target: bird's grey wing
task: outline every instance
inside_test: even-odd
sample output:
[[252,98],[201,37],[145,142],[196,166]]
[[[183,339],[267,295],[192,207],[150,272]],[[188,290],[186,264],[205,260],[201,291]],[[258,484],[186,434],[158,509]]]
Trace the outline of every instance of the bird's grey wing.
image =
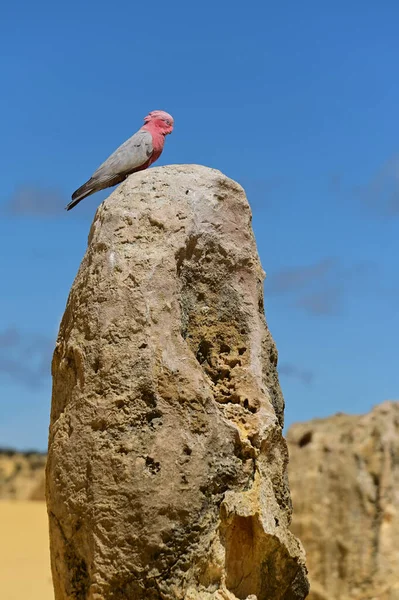
[[147,130],[140,130],[125,142],[103,163],[99,167],[92,176],[92,180],[99,182],[102,184],[107,182],[120,176],[122,177],[127,175],[146,163],[149,159],[153,152],[152,136]]

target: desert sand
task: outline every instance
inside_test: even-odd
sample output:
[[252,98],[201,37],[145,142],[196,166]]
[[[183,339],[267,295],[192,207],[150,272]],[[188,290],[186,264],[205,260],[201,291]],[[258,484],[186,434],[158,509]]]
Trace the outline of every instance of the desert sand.
[[49,552],[48,529],[46,506],[44,502],[20,501],[0,501],[0,600],[54,600],[51,577]]

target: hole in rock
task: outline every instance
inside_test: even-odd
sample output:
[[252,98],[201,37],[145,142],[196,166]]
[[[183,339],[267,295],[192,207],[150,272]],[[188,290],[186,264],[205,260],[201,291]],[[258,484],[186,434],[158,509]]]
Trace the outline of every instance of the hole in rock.
[[380,478],[378,474],[377,473],[373,473],[371,474],[373,482],[373,483],[375,487],[378,487],[380,482]]
[[209,363],[210,353],[212,348],[212,344],[206,340],[202,340],[199,345],[197,350],[196,357],[199,363],[201,364],[206,361],[208,361]]
[[153,391],[145,389],[141,391],[141,397],[144,402],[147,406],[151,408],[155,408],[157,404],[156,397],[155,393]]
[[300,438],[298,442],[298,446],[301,448],[304,447],[309,444],[312,440],[312,435],[313,435],[311,431],[308,431]]
[[162,424],[162,419],[163,413],[159,410],[157,408],[146,413],[146,419],[148,423],[151,427],[154,427]]
[[230,353],[231,349],[227,344],[223,343],[220,346],[220,353]]
[[107,429],[107,425],[105,421],[106,420],[101,419],[93,422],[92,422],[91,426],[94,432],[95,431],[104,431]]
[[145,464],[146,462],[146,467],[150,473],[154,475],[160,471],[160,463],[156,461],[151,457],[147,456],[146,459]]

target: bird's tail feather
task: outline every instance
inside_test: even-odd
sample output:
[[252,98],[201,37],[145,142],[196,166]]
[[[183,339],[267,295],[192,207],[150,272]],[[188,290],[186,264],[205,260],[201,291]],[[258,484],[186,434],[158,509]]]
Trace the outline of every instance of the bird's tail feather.
[[89,180],[76,190],[72,195],[72,201],[66,206],[66,210],[70,210],[78,204],[82,200],[96,191],[96,189],[92,178]]

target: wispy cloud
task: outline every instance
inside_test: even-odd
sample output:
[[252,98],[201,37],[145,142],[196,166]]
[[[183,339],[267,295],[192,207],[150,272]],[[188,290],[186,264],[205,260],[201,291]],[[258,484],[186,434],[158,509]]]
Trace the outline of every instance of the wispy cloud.
[[10,327],[0,332],[0,376],[21,384],[29,388],[35,388],[40,387],[46,378],[50,376],[50,372],[51,356],[54,345],[54,340],[40,334],[24,333],[13,327]]
[[65,199],[60,191],[54,188],[49,188],[31,184],[19,186],[15,191],[5,206],[5,210],[7,214],[15,216],[59,216],[63,211],[66,204]]
[[279,195],[287,184],[287,179],[280,176],[274,176],[262,179],[258,178],[243,177],[238,180],[244,189],[249,202],[252,209],[257,213],[267,210],[269,214],[279,208],[279,203],[278,201]]
[[383,216],[399,216],[399,154],[386,161],[378,171],[370,179],[367,183],[356,186],[353,191],[356,196],[366,205]]
[[279,364],[278,369],[279,375],[288,376],[286,377],[294,378],[300,381],[306,385],[310,385],[312,382],[314,376],[313,372],[309,370],[303,369],[291,363],[284,363],[280,365]]
[[309,284],[322,278],[334,268],[335,260],[332,258],[327,258],[319,262],[312,265],[310,265],[288,267],[277,272],[270,277],[267,289],[268,294],[278,294],[295,291],[306,288]]
[[332,316],[340,314],[342,309],[344,288],[338,286],[336,287],[329,287],[325,289],[316,290],[300,296],[296,300],[295,304],[298,308],[302,308],[309,313],[316,316]]
[[300,265],[287,267],[269,275],[266,280],[265,289],[265,294],[270,296],[275,295],[286,297],[292,306],[304,310],[309,314],[316,316],[336,316],[343,311],[346,296],[360,289],[371,273],[373,268],[372,264],[366,262],[344,267],[340,261],[331,257],[327,257],[319,262],[308,265]]
[[248,194],[249,198],[251,194],[258,196],[264,196],[265,200],[270,194],[283,185],[284,181],[283,177],[274,176],[266,179],[243,178],[240,182]]

